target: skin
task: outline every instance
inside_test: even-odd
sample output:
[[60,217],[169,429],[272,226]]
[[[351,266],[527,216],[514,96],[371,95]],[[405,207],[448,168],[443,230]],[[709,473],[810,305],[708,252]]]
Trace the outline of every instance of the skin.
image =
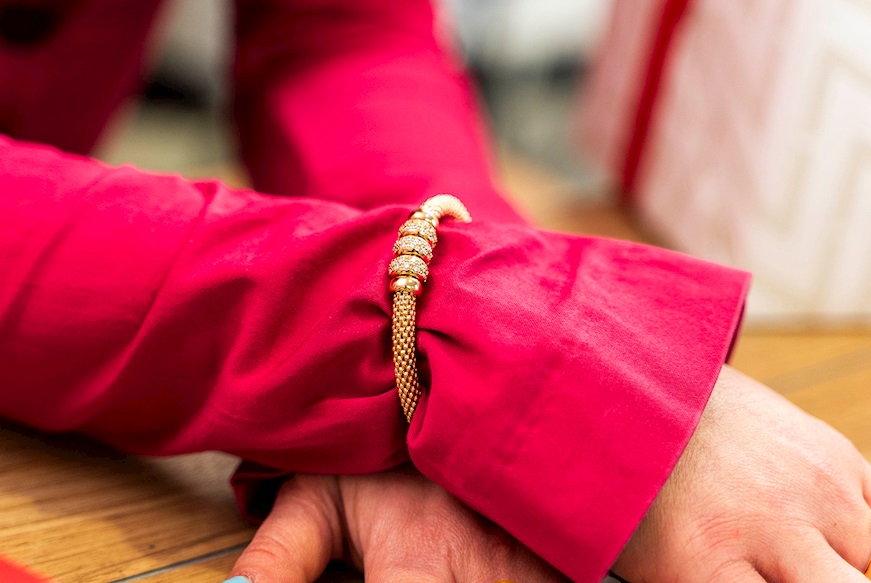
[[725,366],[698,428],[673,473],[615,564],[614,571],[633,583],[707,582],[712,583],[817,583],[822,582],[869,583],[863,574],[871,555],[871,474],[864,458],[845,437],[823,422],[809,415],[767,387]]
[[315,581],[331,559],[344,559],[363,572],[367,583],[473,583],[507,580],[529,583],[569,583],[564,577],[497,526],[470,510],[440,487],[410,468],[403,468],[382,474],[357,476],[298,476],[283,485],[272,511],[230,573],[245,576],[253,583],[310,583]]
[[[698,428],[675,469],[613,567],[615,572],[631,583],[818,583],[824,581],[868,583],[863,573],[871,555],[871,470],[861,455],[847,439],[825,423],[810,416],[769,389],[725,366]],[[526,583],[563,583],[567,580],[498,527],[475,514],[437,486],[408,468],[372,476],[299,476],[283,485],[273,510],[230,574],[247,576],[253,583],[307,583],[315,581],[330,559],[345,559],[363,571],[368,583],[496,582],[502,579]]]

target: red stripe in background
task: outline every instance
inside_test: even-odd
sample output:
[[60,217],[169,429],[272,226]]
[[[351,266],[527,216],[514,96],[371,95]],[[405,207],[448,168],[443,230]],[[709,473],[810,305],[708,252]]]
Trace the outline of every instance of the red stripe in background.
[[665,0],[657,33],[651,48],[649,63],[638,105],[634,125],[626,154],[622,178],[624,203],[631,202],[640,163],[648,137],[653,112],[659,91],[668,52],[676,30],[687,11],[691,0]]
[[30,572],[0,556],[0,583],[51,583],[46,579],[42,578]]

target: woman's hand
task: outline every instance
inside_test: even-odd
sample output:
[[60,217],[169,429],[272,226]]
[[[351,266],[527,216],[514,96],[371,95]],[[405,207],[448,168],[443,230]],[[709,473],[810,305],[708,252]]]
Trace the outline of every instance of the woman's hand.
[[442,489],[409,467],[381,474],[339,477],[300,475],[286,482],[279,493],[272,511],[232,570],[232,575],[247,577],[252,583],[307,583],[315,581],[331,559],[346,559],[363,572],[368,583],[394,583],[493,582],[504,580],[526,583],[563,583],[567,580],[501,529],[470,510]]
[[869,581],[862,575],[871,555],[871,476],[867,462],[847,439],[823,422],[808,415],[766,387],[725,366],[697,431],[668,481],[614,566],[615,572],[632,583],[700,582],[715,583],[860,583]]

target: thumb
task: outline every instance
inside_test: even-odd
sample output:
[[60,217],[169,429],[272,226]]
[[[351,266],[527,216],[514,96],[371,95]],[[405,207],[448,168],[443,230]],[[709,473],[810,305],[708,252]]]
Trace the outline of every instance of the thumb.
[[332,556],[338,556],[341,550],[340,524],[336,508],[337,489],[334,478],[326,476],[297,476],[284,483],[279,492],[272,510],[232,569],[229,581],[233,583],[243,583],[246,579],[252,583],[313,583],[321,574]]

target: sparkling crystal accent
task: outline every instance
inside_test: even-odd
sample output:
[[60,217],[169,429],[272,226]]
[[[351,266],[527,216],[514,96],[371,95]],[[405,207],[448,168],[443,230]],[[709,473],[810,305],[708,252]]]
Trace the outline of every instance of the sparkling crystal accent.
[[429,263],[433,256],[433,251],[431,245],[424,239],[417,236],[410,235],[401,237],[397,240],[393,248],[393,253],[397,255],[404,254],[411,254],[421,257],[425,262]]
[[403,224],[399,231],[399,236],[403,237],[411,235],[421,237],[427,241],[433,248],[437,241],[436,229],[432,224],[425,220],[419,219],[410,219]]
[[391,277],[400,276],[412,276],[416,277],[422,281],[426,281],[428,274],[428,268],[423,259],[415,255],[400,255],[392,260],[389,265],[389,274]]

